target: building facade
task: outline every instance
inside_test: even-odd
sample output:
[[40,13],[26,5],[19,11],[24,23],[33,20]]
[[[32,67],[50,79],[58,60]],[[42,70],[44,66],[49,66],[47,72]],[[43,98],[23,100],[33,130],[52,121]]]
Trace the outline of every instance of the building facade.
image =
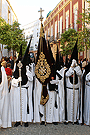
[[[10,4],[9,0],[0,0],[0,17],[1,17],[7,22],[5,23],[9,23],[11,26],[15,20],[18,21],[18,19],[11,5]],[[5,46],[4,44],[2,49],[2,46],[0,43],[0,60],[2,56],[8,56],[8,50],[7,49],[3,49]],[[11,51],[9,55],[14,55],[12,53],[14,52]],[[1,55],[1,53],[2,53],[2,54]]]
[[32,37],[32,39],[30,47],[30,52],[36,54],[37,52],[39,39],[40,33],[40,28],[41,24],[39,19],[37,20],[36,20],[30,23],[23,26],[22,25],[22,29],[24,29],[23,33],[27,42],[28,45],[31,35]]
[[[84,7],[86,4],[84,0],[61,0],[53,10],[48,16],[44,22],[44,27],[46,39],[48,39],[49,36],[50,38],[50,40],[51,48],[55,59],[56,57],[56,49],[58,44],[60,47],[60,42],[61,34],[70,28],[72,28],[76,30],[76,31],[80,30],[78,29],[83,27],[82,26],[81,24],[77,24],[76,22],[80,16],[81,19],[81,17],[80,13],[81,13],[85,12],[82,10],[86,7]],[[79,57],[81,58],[85,57],[85,52],[81,52],[83,53],[79,53]],[[90,54],[89,52],[90,52],[89,50],[88,54]],[[88,56],[89,57],[90,59],[90,56]]]

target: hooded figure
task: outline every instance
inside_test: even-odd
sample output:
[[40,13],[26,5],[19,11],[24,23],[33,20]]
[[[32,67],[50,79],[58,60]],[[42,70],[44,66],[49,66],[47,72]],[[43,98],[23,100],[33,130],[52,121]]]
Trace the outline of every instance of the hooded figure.
[[60,70],[63,66],[64,65],[62,55],[61,57],[61,53],[59,56],[58,44],[57,46],[57,50],[56,59],[56,70]]
[[83,115],[83,124],[85,124],[90,126],[90,62],[89,64],[85,66],[85,71],[83,75],[83,101],[82,99],[83,103],[83,109],[82,107]]
[[22,44],[20,47],[20,50],[18,58],[14,64],[14,68],[11,84],[11,91],[10,89],[11,97],[11,102],[12,106],[11,104],[12,118],[12,122],[17,122],[17,125],[14,126],[16,126],[20,125],[21,118],[20,117],[20,89],[19,84],[21,80],[21,78],[19,78],[19,67],[17,66],[19,62],[20,60],[21,62],[22,56]]
[[18,58],[14,64],[14,68],[13,77],[16,79],[18,79],[19,75],[19,69],[17,65],[19,62],[20,61],[22,60],[22,45],[21,43],[20,50]]
[[69,68],[71,64],[68,58],[68,56],[67,54],[65,61],[65,67],[68,68]]
[[[56,80],[49,81],[51,82],[49,83],[56,85],[57,87],[57,93],[58,91],[57,98],[57,106],[56,113],[57,111],[56,115],[57,113],[57,119],[59,117],[58,121],[59,119],[59,122],[64,122],[65,120],[65,112],[64,103],[65,105],[64,100],[65,100],[64,97],[64,84],[63,86],[64,82],[64,75],[66,68],[64,65],[63,59],[61,55],[60,54],[60,59],[59,57],[57,53],[57,55],[56,58]],[[57,47],[57,52],[58,53],[58,48]],[[54,107],[54,111],[55,113],[55,109]]]
[[11,108],[12,112],[12,122],[17,122],[18,123],[17,126],[19,125],[21,120],[20,115],[20,89],[19,84],[21,80],[21,78],[19,78],[19,67],[17,66],[20,60],[21,62],[22,58],[22,44],[20,47],[20,50],[18,58],[14,64],[14,68],[11,84],[11,91],[10,89],[11,97],[11,102],[12,106],[11,104],[12,108],[11,106],[12,110]]
[[38,47],[37,58],[35,68],[35,74],[36,76],[35,81],[36,79],[35,83],[34,98],[35,99],[34,104],[34,122],[40,122],[40,116],[42,116],[41,121],[42,121],[41,124],[43,123],[43,124],[45,123],[44,110],[44,105],[48,102],[49,96],[47,89],[47,84],[50,80],[52,72],[51,65],[52,67],[50,57],[47,47],[47,45],[44,34],[43,24],[41,23],[40,35]]
[[58,124],[59,120],[59,104],[58,99],[57,88],[56,84],[51,84],[51,81],[56,79],[56,72],[59,67],[57,63],[59,61],[58,48],[57,46],[57,55],[56,62],[55,62],[51,49],[49,42],[48,40],[48,48],[51,60],[52,65],[51,69],[52,67],[52,76],[49,83],[48,83],[47,87],[49,95],[49,99],[47,103],[47,112],[46,117],[47,115],[46,119],[47,123],[49,123]]
[[[29,88],[28,83],[28,78],[26,70],[26,66],[30,66],[28,65],[32,63],[31,62],[29,59],[30,59],[28,52],[29,53],[30,44],[31,42],[31,38],[30,41],[28,45],[25,53],[23,58],[21,59],[22,55],[21,57],[22,53],[22,48],[20,49],[20,53],[18,59],[16,63],[16,68],[14,72],[14,73],[13,77],[14,76],[12,80],[11,93],[12,97],[11,95],[12,105],[12,122],[16,122],[14,126],[17,127],[19,124],[20,126],[20,123],[21,121],[25,123],[24,126],[28,126],[28,122],[27,124],[28,120],[30,122],[32,122],[32,117],[31,120],[28,114],[29,113],[28,110],[28,86]],[[19,71],[18,62],[20,61],[20,59],[22,64],[21,71],[21,77],[19,77]],[[21,82],[21,86],[20,88],[20,84]]]
[[78,39],[77,39],[72,53],[70,60],[70,66],[71,64],[73,59],[75,59],[78,65],[78,51],[77,47]]
[[70,60],[71,64],[70,68],[66,71],[65,76],[64,86],[65,88],[65,118],[66,122],[70,122],[69,121],[73,122],[74,125],[74,122],[81,123],[82,123],[82,94],[81,79],[82,72],[80,66],[78,64],[78,58],[77,43],[78,40],[77,40]]
[[1,75],[0,90],[0,127],[5,128],[11,127],[12,126],[11,123],[11,108],[10,97],[8,96],[10,96],[8,88],[8,83],[7,76],[5,70],[6,65],[6,61],[3,61],[1,64]]
[[62,57],[60,53],[60,57],[59,61],[60,65],[60,70],[63,66],[64,68],[63,56]]

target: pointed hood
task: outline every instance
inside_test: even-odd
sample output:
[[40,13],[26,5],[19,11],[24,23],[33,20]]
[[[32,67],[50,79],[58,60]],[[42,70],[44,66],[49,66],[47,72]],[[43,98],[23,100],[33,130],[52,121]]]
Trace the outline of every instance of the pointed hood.
[[57,44],[57,48],[56,61],[56,70],[60,70],[61,68],[61,64],[59,56],[58,46]]
[[52,71],[52,75],[55,79],[56,75],[56,63],[54,58],[53,55],[49,42],[48,40],[48,49],[49,53],[52,66],[51,65]]
[[48,50],[50,55],[51,63],[55,64],[55,60],[53,56],[52,51],[48,40]]
[[61,67],[60,70],[64,65],[63,58],[60,53],[60,57],[59,62]]
[[21,62],[23,65],[23,66],[21,70],[21,74],[22,78],[21,85],[25,85],[27,83],[28,79],[26,73],[26,65],[29,65],[31,63],[30,59],[29,50],[32,37],[31,38],[28,45],[23,58]]
[[19,75],[19,69],[17,65],[19,62],[20,61],[22,60],[22,45],[21,43],[19,55],[17,60],[16,63],[16,68],[13,74],[14,78],[17,79],[18,79]]
[[89,64],[85,66],[85,72],[87,75],[90,71],[90,62]]
[[23,59],[21,61],[21,56],[22,52],[21,54],[22,47],[20,47],[20,56],[19,54],[20,58],[19,56],[18,59],[16,62],[16,68],[13,74],[14,78],[17,79],[18,79],[19,75],[19,69],[17,65],[19,63],[19,59],[23,65],[23,67],[21,69],[21,76],[22,78],[21,85],[25,85],[27,83],[28,79],[26,75],[26,65],[28,65],[32,62],[30,62],[30,57],[28,53],[29,53],[29,49],[32,37],[31,37],[30,41],[25,52]]
[[66,56],[65,63],[65,65],[68,69],[69,67],[68,56]]
[[23,66],[26,66],[27,64],[29,53],[30,44],[31,44],[32,37],[31,36],[29,43],[25,52],[24,57],[23,56],[21,63],[22,61]]
[[21,43],[20,50],[18,58],[20,61],[22,58],[22,45]]
[[72,61],[74,58],[77,62],[78,64],[78,51],[77,47],[78,39],[77,40],[74,47],[70,60],[70,63],[72,63]]

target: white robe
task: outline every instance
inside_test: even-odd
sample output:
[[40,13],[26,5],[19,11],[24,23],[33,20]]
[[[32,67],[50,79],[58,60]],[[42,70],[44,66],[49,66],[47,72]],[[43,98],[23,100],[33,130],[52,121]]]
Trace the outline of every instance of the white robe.
[[[56,74],[56,80],[49,81],[52,83],[50,84],[54,84],[58,85],[58,91],[57,98],[57,102],[58,108],[56,109],[53,105],[54,111],[51,111],[55,113],[53,114],[57,114],[55,119],[55,117],[53,117],[53,120],[54,118],[53,122],[58,122],[59,119],[59,122],[64,122],[65,120],[65,109],[64,105],[65,107],[64,103],[65,105],[64,96],[64,73],[66,69],[66,67],[62,68],[59,72],[57,69],[57,71],[62,77],[62,78],[60,81],[59,78]],[[55,92],[52,92],[53,96],[53,100],[55,100]],[[48,118],[50,119],[49,116]],[[50,118],[52,119],[52,117]],[[53,104],[54,106],[54,103]]]
[[[54,91],[49,91],[49,87],[47,83],[48,95],[49,93],[49,99],[46,105],[46,122],[49,123],[55,122],[59,122],[59,101],[58,94]],[[55,97],[57,101],[57,109],[55,106]]]
[[49,123],[55,122],[59,122],[59,110],[58,109],[59,107],[58,96],[56,97],[57,99],[57,104],[58,108],[56,108],[55,105],[55,96],[56,92],[54,91],[48,91],[49,97],[49,99],[47,103],[46,104],[46,122]]
[[[82,104],[82,94],[81,81],[80,81],[82,73],[80,67],[81,66],[77,66],[74,68],[70,67],[68,71],[67,71],[65,75],[66,77],[66,83],[67,97],[67,121],[69,121],[73,122],[73,86],[75,88],[74,93],[75,91],[74,107],[74,122],[76,122],[78,120],[79,123],[82,123],[82,110],[81,112]],[[69,77],[74,74],[74,70],[75,70],[77,75],[78,75],[78,83],[74,85],[70,82],[70,78]],[[79,93],[81,90],[81,96],[80,101],[81,99],[80,103],[81,101],[80,112],[81,110],[80,121],[79,118],[79,100],[78,99]]]
[[11,105],[12,110],[11,108],[12,112],[12,122],[20,122],[21,120],[20,107],[20,87],[18,87],[18,81],[19,83],[18,79],[13,78],[11,84],[11,92],[10,90],[11,96],[11,103],[12,107]]
[[[27,66],[26,70],[26,74],[28,78],[28,81],[26,85],[22,85],[21,88],[21,94],[20,91],[20,87],[18,87],[18,81],[19,83],[18,79],[13,78],[12,81],[11,93],[12,97],[11,95],[12,109],[12,122],[18,122],[22,120],[22,122],[32,122],[33,118],[33,112],[32,97],[32,92],[33,82],[33,78],[32,65],[31,67],[31,71],[29,70],[29,66]],[[29,114],[27,111],[27,103],[29,107]],[[20,93],[21,95],[21,100],[20,97]],[[22,110],[21,108],[22,105]]]
[[8,83],[7,76],[5,70],[5,69],[2,65],[1,69],[2,75],[2,81],[0,85],[0,127],[7,128],[7,127],[11,127],[11,108],[10,97],[10,93],[7,92],[9,92],[8,89]]
[[59,98],[59,120],[60,122],[64,122],[65,120],[65,98],[64,94],[65,96],[64,89],[64,75],[66,68],[67,67],[63,67],[60,71],[56,71],[62,76],[62,78],[60,81],[57,75],[56,78],[57,81],[58,79],[58,84],[57,82],[58,86]]
[[[40,104],[41,96],[42,88],[42,84],[37,80],[39,79],[35,78],[35,82],[34,95],[34,122],[33,120],[34,123],[38,122],[45,121],[44,114],[44,106]],[[43,116],[41,119],[40,116],[40,112]]]
[[[20,92],[20,87],[18,87],[18,81],[19,83],[18,79],[13,78],[12,81],[11,91],[11,95],[12,109],[12,122],[18,122],[22,121],[23,122],[27,122],[27,89],[23,87],[21,87],[21,94]],[[21,95],[21,98],[20,96]]]
[[34,72],[34,68],[33,70],[34,66],[32,62],[30,65],[31,69],[29,71],[29,66],[26,67],[26,74],[28,78],[28,84],[27,82],[28,89],[27,93],[28,91],[27,96],[28,99],[27,100],[29,107],[29,114],[27,114],[27,122],[32,122],[33,118],[33,104],[32,99],[33,101],[32,97],[33,91],[33,82]]
[[90,125],[90,72],[86,75],[85,82],[85,97],[84,102],[85,100],[84,105],[85,109],[84,110],[84,122],[86,125]]

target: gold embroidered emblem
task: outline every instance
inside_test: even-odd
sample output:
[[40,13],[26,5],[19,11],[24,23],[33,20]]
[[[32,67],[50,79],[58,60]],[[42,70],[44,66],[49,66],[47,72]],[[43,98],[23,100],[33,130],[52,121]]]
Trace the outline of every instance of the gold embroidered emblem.
[[49,95],[47,93],[47,97],[45,99],[43,95],[41,95],[40,105],[41,103],[41,105],[45,105],[49,99]]
[[51,74],[51,70],[49,64],[48,65],[46,58],[45,60],[45,56],[42,51],[39,56],[39,58],[37,64],[35,68],[35,75],[36,73],[38,80],[39,78],[41,82],[44,83],[45,81],[49,76]]

